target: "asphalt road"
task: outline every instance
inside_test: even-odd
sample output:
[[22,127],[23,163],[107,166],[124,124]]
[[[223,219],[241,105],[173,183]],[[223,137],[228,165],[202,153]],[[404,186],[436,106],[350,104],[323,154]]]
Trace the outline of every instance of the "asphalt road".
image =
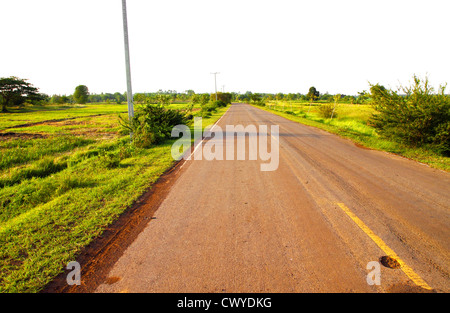
[[[255,143],[246,145],[246,160],[188,160],[181,167],[181,173],[149,223],[112,267],[105,282],[97,287],[96,292],[409,292],[450,292],[449,228],[450,194],[450,174],[395,155],[358,147],[350,141],[317,129],[299,124],[251,106],[243,104],[233,104],[217,125],[225,130],[227,125],[256,125],[279,126],[279,137],[275,133],[267,135],[266,140],[279,148],[279,163],[275,171],[261,171],[261,164],[267,164],[268,160],[261,160]],[[203,143],[222,145],[224,152],[232,146],[237,150],[237,137],[244,135],[239,133],[232,144],[215,139]],[[388,268],[382,264],[381,258],[387,255],[395,258],[400,268]],[[247,137],[264,138],[263,134],[251,132]],[[252,151],[258,155],[257,160],[249,160]],[[380,276],[373,276],[379,267]]]

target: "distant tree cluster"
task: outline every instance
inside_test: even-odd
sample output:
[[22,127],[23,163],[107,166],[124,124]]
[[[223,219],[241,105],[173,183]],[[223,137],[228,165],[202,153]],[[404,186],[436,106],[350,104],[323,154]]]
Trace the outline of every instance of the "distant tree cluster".
[[[323,94],[319,92],[316,88],[312,86],[306,94],[298,93],[257,93],[261,98],[263,102],[270,101],[291,101],[318,102],[318,101],[322,103],[327,102],[332,103],[335,99],[335,95],[330,94],[327,92]],[[368,92],[363,91],[358,93],[358,95],[351,95],[339,94],[341,103],[342,102],[354,104],[362,104],[367,103],[370,98],[367,93]],[[245,93],[232,93],[233,97],[233,101],[248,102],[254,102],[254,97],[252,91],[248,91]]]
[[[73,94],[69,95],[54,95],[50,96],[39,93],[37,88],[28,83],[26,79],[20,79],[16,77],[0,78],[1,97],[0,98],[2,111],[6,111],[8,106],[14,106],[21,105],[25,103],[40,104],[75,104],[96,103],[119,104],[127,101],[127,92],[103,93],[98,94],[90,93],[87,85],[80,85],[76,87]],[[296,93],[252,93],[250,90],[242,94],[234,92],[227,93],[217,92],[217,99],[226,104],[236,101],[253,103],[264,106],[267,101],[282,101],[333,102],[334,96],[328,93],[322,94],[314,87],[311,87],[306,94]],[[161,104],[165,105],[171,103],[184,102],[201,103],[205,104],[216,99],[216,94],[196,94],[195,91],[190,89],[183,92],[177,92],[173,90],[158,90],[157,92],[143,93],[135,93],[133,96],[133,101],[138,104]],[[356,96],[341,95],[341,100],[348,103],[361,104],[367,102],[370,98],[367,92],[361,92]]]

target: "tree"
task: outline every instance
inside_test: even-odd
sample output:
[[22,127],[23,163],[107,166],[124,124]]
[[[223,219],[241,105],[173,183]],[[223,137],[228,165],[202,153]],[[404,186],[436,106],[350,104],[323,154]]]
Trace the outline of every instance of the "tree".
[[312,102],[317,99],[318,99],[320,94],[319,91],[318,92],[314,86],[312,86],[312,88],[311,86],[307,95],[308,99],[312,100],[310,101]]
[[332,94],[331,96],[327,91],[326,93],[320,96],[320,100],[328,102],[332,102],[333,98]]
[[73,95],[74,101],[79,104],[84,104],[88,101],[89,93],[88,87],[84,85],[80,85],[75,88],[75,91]]
[[164,105],[169,105],[171,103],[172,99],[171,95],[159,93],[156,96],[156,100],[159,104]]
[[126,94],[122,94],[119,92],[115,92],[113,96],[114,100],[115,100],[116,104],[121,104],[122,102],[127,100],[127,98]]
[[137,93],[133,95],[134,101],[134,102],[139,103],[144,103],[146,99],[146,95],[143,93]]
[[371,85],[370,92],[371,97],[374,104],[375,103],[380,102],[387,92],[387,89],[382,85],[377,84],[375,85]]
[[361,91],[363,92],[358,92],[358,97],[356,99],[356,103],[359,104],[364,104],[365,101],[368,100],[369,96],[370,95],[366,92],[368,91]]
[[311,106],[312,102],[314,102],[315,99],[319,98],[320,92],[316,90],[317,89],[313,86],[309,88],[309,91],[307,95],[307,98],[310,99],[310,105],[308,109],[308,112]]
[[185,91],[189,97],[190,97],[195,94],[195,91],[190,89]]
[[61,96],[57,95],[53,95],[50,100],[51,103],[54,104],[62,104]]
[[258,93],[255,93],[251,95],[251,100],[254,104],[258,105],[263,106],[265,105],[265,101],[262,95]]
[[7,106],[19,105],[23,103],[28,100],[35,101],[44,99],[43,95],[38,93],[38,89],[31,84],[26,81],[26,79],[22,79],[12,76],[8,78],[0,78],[0,99],[2,110],[2,112],[7,112]]
[[210,100],[210,94],[201,94],[200,97],[200,104],[201,106],[205,106]]

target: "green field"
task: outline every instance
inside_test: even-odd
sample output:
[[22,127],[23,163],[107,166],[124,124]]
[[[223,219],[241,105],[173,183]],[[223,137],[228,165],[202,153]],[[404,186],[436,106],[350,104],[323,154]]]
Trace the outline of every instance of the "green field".
[[[77,254],[134,202],[166,170],[175,163],[170,153],[173,139],[147,149],[137,148],[129,143],[129,135],[120,135],[119,113],[127,112],[127,105],[96,105],[28,107],[20,109],[10,109],[11,113],[0,114],[0,292],[36,292],[40,290],[66,267],[68,262],[75,260]],[[220,108],[208,118],[203,118],[203,128],[214,123],[228,108]],[[187,104],[174,104],[170,107],[182,108]]]
[[323,129],[330,132],[352,140],[357,143],[365,147],[397,154],[429,165],[429,166],[446,171],[450,171],[450,158],[423,148],[413,148],[380,137],[375,130],[368,122],[372,114],[375,112],[372,105],[338,103],[336,109],[336,114],[333,119],[320,117],[319,108],[322,103],[314,103],[311,107],[309,103],[297,101],[269,101],[264,107],[258,106],[258,107],[297,122]]

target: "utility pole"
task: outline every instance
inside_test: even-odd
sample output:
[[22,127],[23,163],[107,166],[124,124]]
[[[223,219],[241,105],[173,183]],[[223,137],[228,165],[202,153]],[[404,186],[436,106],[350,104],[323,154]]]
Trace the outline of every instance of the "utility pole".
[[[133,117],[134,117],[133,98],[131,82],[130,60],[129,53],[128,29],[127,22],[126,0],[122,0],[123,25],[124,35],[125,57],[126,68],[127,88],[127,92],[128,114],[130,122]],[[130,137],[132,137],[132,133],[130,133]]]
[[217,88],[216,75],[221,73],[217,72],[214,72],[216,73],[210,73],[214,75],[215,85],[215,92],[216,102],[217,100]]

